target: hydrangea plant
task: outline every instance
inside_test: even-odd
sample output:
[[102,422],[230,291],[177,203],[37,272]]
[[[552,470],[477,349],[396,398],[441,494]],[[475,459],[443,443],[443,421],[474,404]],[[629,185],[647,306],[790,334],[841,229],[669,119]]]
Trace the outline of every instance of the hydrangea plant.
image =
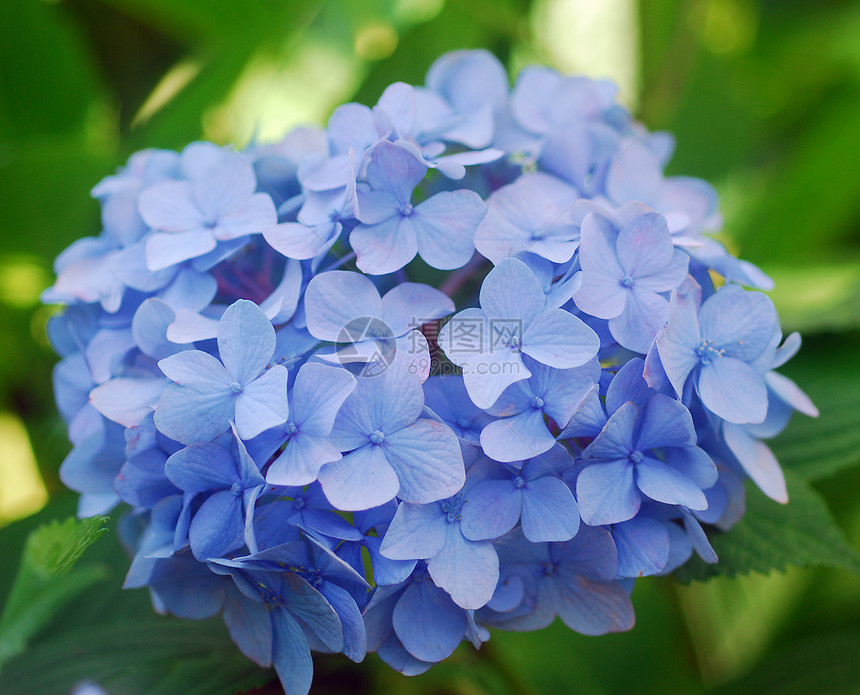
[[191,619],[221,614],[239,650],[260,665],[274,667],[288,695],[307,694],[312,680],[312,652],[339,652],[358,662],[371,650],[404,675],[421,674],[466,640],[478,648],[493,628],[532,631],[560,617],[571,629],[591,635],[631,629],[635,620],[630,595],[636,578],[671,573],[696,553],[706,562],[719,561],[707,540],[711,529],[728,530],[741,516],[746,476],[778,503],[788,502],[783,474],[763,439],[780,432],[794,409],[813,417],[817,409],[796,385],[775,371],[799,349],[799,336],[783,338],[763,272],[733,257],[709,235],[720,228],[716,194],[705,181],[662,174],[672,149],[669,135],[648,132],[617,102],[614,84],[529,67],[510,85],[502,65],[484,50],[443,55],[430,69],[425,86],[391,85],[373,108],[350,103],[335,110],[326,129],[297,129],[275,144],[253,143],[242,151],[197,141],[180,153],[146,149],[92,190],[102,207],[102,233],[75,243],[56,260],[57,279],[43,299],[66,307],[50,321],[50,339],[62,358],[55,371],[55,393],[74,448],[61,467],[61,479],[80,494],[79,515],[101,514],[125,504],[124,538],[133,556],[125,586],[149,588],[155,609]]

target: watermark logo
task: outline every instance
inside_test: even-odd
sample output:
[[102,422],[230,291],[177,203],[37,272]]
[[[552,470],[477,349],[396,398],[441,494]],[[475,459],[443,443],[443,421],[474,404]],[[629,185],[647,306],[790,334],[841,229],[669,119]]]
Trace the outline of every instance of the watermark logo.
[[394,361],[396,354],[396,337],[390,327],[379,317],[358,317],[349,321],[339,332],[335,357],[336,361],[361,376],[376,376],[387,370]]

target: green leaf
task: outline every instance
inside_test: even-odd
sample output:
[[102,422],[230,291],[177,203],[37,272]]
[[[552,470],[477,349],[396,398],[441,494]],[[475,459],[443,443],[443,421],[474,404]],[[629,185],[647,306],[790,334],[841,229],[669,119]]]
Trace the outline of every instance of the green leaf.
[[98,566],[90,566],[70,574],[71,569],[86,549],[106,532],[105,523],[108,517],[94,517],[78,521],[71,517],[62,522],[55,521],[40,528],[30,534],[24,549],[21,565],[0,619],[0,666],[11,657],[21,652],[33,636],[50,621],[56,611],[82,591],[103,577],[104,569]]
[[856,385],[860,380],[860,365],[856,360],[858,341],[843,333],[837,346],[830,337],[807,343],[798,356],[782,370],[807,393],[820,410],[818,419],[796,415],[783,433],[768,443],[784,469],[807,481],[819,480],[860,462],[860,393]]
[[0,24],[0,91],[3,95],[0,105],[0,140],[6,142],[50,135],[59,135],[78,131],[85,122],[94,100],[101,95],[102,87],[84,32],[70,17],[67,8],[49,3],[28,1],[4,3],[3,20]]
[[719,558],[718,564],[708,565],[696,557],[674,573],[682,581],[705,580],[718,575],[733,576],[755,572],[768,573],[775,569],[782,570],[791,565],[802,567],[819,565],[846,569],[860,573],[860,555],[848,544],[821,497],[809,485],[787,470],[786,479],[789,495],[789,504],[779,505],[748,485],[747,510],[742,520],[726,533],[714,532],[708,535]]
[[835,253],[841,253],[845,242],[855,233],[852,221],[856,218],[860,196],[860,179],[855,177],[841,178],[839,185],[833,185],[832,171],[849,171],[860,155],[860,143],[854,132],[860,107],[860,90],[850,88],[816,110],[794,148],[773,170],[764,182],[766,194],[750,202],[750,208],[737,220],[727,219],[727,229],[739,245],[744,258],[753,262],[799,259],[833,258]]
[[807,695],[812,692],[818,695],[830,695],[856,693],[860,688],[860,662],[856,657],[860,650],[860,632],[854,631],[806,637],[773,654],[746,676],[714,692],[714,695]]
[[77,627],[36,645],[10,663],[0,682],[4,695],[28,695],[32,693],[66,695],[74,684],[84,680],[96,681],[113,695],[223,695],[231,695],[268,682],[273,676],[271,671],[259,668],[243,656],[230,640],[220,620],[193,621],[156,616],[144,602],[144,612],[116,617],[107,622]]
[[48,575],[60,575],[69,571],[88,547],[107,531],[105,524],[109,517],[96,516],[80,520],[71,517],[61,522],[56,521],[40,528],[32,534],[25,550],[23,569],[28,567],[32,571]]
[[768,294],[775,303],[784,332],[799,330],[806,336],[812,333],[856,328],[860,323],[860,263],[855,261],[815,265],[763,266],[764,270],[775,280],[775,288]]
[[273,671],[259,668],[241,654],[230,638],[220,619],[184,620],[155,614],[147,590],[122,590],[122,578],[128,569],[129,560],[119,543],[117,533],[112,533],[88,552],[83,561],[68,571],[68,563],[81,553],[84,540],[100,532],[93,521],[88,520],[74,525],[76,530],[66,547],[55,543],[54,534],[71,529],[70,521],[56,522],[29,534],[25,557],[32,558],[29,550],[35,539],[41,538],[35,557],[24,561],[21,565],[35,565],[59,583],[80,583],[74,601],[57,604],[44,618],[41,629],[30,641],[26,648],[7,661],[0,676],[0,693],[26,695],[31,693],[67,695],[74,685],[84,680],[95,681],[113,695],[231,695],[268,682],[274,678]]

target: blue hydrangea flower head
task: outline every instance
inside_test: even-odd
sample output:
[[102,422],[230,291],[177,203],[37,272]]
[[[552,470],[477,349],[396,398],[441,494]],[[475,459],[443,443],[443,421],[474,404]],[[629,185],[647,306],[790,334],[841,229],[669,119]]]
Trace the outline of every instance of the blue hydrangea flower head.
[[101,232],[72,244],[56,261],[57,280],[42,299],[65,305],[49,322],[49,337],[62,358],[53,373],[56,399],[73,447],[60,468],[62,482],[80,493],[79,515],[103,514],[120,503],[132,509],[120,526],[133,558],[124,586],[148,588],[156,610],[195,620],[221,614],[237,647],[258,665],[273,667],[288,695],[307,695],[312,682],[312,652],[339,653],[358,662],[371,650],[404,675],[421,674],[467,641],[479,649],[490,629],[540,630],[558,618],[575,630],[592,636],[633,627],[631,592],[636,578],[672,572],[696,554],[707,563],[718,562],[708,534],[727,531],[744,516],[747,477],[774,501],[787,502],[786,478],[766,441],[784,429],[794,411],[817,416],[815,404],[778,370],[800,347],[799,335],[783,338],[772,302],[762,293],[773,281],[708,235],[721,225],[716,193],[705,181],[663,174],[675,144],[667,133],[650,133],[619,104],[614,84],[527,67],[510,88],[505,67],[489,53],[479,50],[453,52],[434,62],[422,87],[395,81],[373,106],[346,104],[335,109],[325,128],[298,128],[276,143],[252,143],[244,152],[199,141],[177,152],[143,151],[92,190],[101,208]]

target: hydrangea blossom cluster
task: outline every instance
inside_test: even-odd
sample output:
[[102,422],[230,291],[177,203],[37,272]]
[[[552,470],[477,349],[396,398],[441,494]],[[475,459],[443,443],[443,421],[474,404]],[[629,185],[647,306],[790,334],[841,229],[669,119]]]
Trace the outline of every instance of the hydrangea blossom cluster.
[[669,573],[695,554],[716,563],[707,533],[728,530],[744,514],[744,477],[778,502],[787,502],[784,478],[765,441],[782,430],[794,410],[814,416],[816,408],[792,382],[774,371],[800,348],[797,334],[783,338],[764,274],[706,235],[720,228],[715,192],[704,181],[662,174],[673,145],[668,135],[648,132],[615,102],[615,85],[534,67],[521,72],[512,89],[501,63],[483,50],[444,55],[430,69],[424,87],[392,84],[373,108],[351,103],[337,108],[324,129],[297,129],[275,144],[253,144],[241,152],[199,141],[178,152],[144,150],[92,190],[102,209],[102,233],[73,243],[56,261],[57,280],[43,299],[66,307],[50,321],[50,338],[62,358],[55,371],[55,391],[74,448],[60,469],[63,482],[81,493],[79,513],[85,517],[127,504],[123,533],[133,556],[126,587],[149,587],[156,610],[191,619],[221,614],[240,651],[259,664],[275,668],[287,694],[309,692],[313,652],[340,652],[357,662],[370,650],[405,675],[422,673],[466,640],[479,647],[493,628],[531,631],[560,618],[575,631],[595,635],[632,628],[634,578]]

